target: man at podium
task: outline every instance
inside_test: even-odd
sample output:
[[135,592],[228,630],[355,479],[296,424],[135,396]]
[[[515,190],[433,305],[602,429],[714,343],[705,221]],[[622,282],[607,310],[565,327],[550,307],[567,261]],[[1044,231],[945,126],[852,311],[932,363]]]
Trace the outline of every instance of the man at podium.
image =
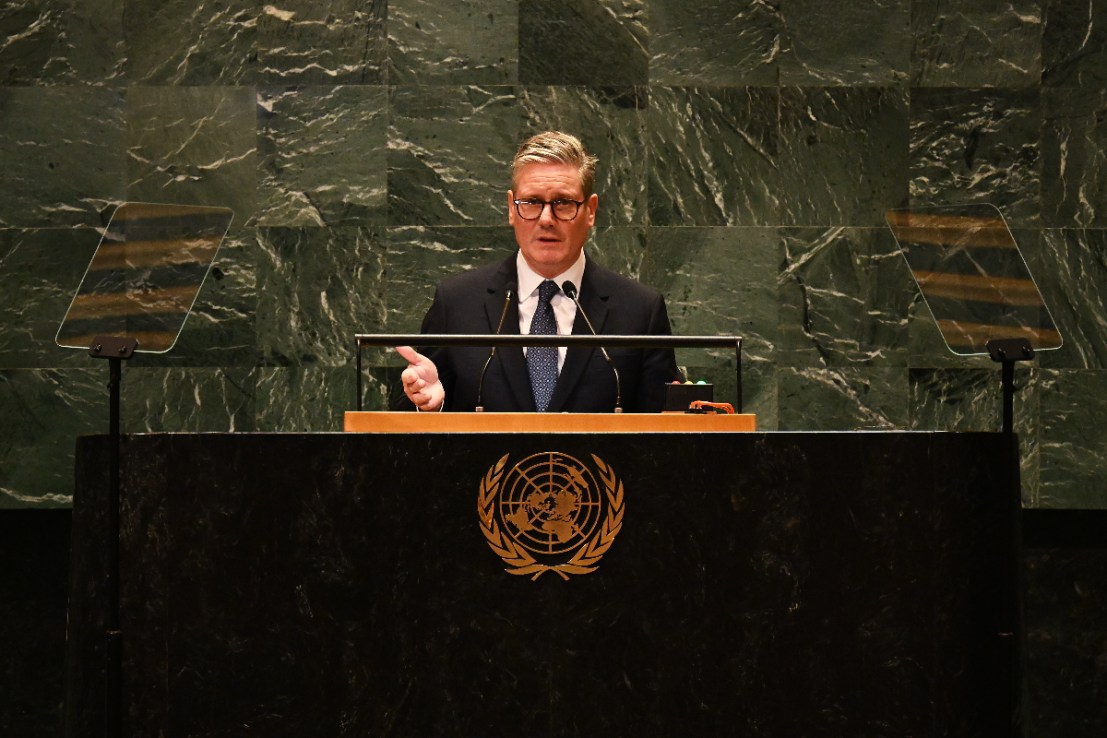
[[[590,334],[589,322],[599,335],[672,335],[663,297],[655,290],[613,272],[585,254],[584,247],[595,221],[599,198],[593,189],[596,160],[574,135],[549,130],[525,140],[512,160],[512,187],[507,193],[508,216],[519,249],[505,261],[449,277],[438,285],[433,302],[421,326],[423,334]],[[666,383],[681,379],[672,349],[609,349],[611,364],[599,348],[500,347],[489,362],[490,349],[479,347],[435,347],[422,354],[409,347],[396,348],[409,364],[402,374],[404,395],[398,406],[413,406],[422,411],[472,411],[477,407],[496,412],[613,412],[619,399],[627,412],[659,412],[663,407]]]

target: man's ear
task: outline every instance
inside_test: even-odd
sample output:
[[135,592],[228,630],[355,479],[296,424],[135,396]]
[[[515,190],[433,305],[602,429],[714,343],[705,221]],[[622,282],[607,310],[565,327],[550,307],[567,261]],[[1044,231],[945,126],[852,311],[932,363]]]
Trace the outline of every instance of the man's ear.
[[588,210],[589,227],[594,226],[595,218],[598,207],[598,195],[594,193],[587,198],[585,205]]
[[509,225],[514,225],[516,213],[514,203],[514,196],[512,190],[508,190],[507,194],[508,216]]

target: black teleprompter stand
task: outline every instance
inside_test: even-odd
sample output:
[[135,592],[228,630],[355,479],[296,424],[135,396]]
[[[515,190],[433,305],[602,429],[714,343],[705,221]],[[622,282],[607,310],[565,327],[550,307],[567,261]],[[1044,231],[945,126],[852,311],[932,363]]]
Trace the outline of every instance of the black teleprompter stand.
[[1002,420],[1002,429],[1005,434],[1013,434],[1013,400],[1015,388],[1014,383],[1014,362],[1032,360],[1035,356],[1035,352],[1029,341],[1023,337],[1014,339],[995,339],[987,342],[986,347],[990,358],[994,361],[1002,364],[1002,387],[1003,397]]
[[1026,671],[1022,594],[1025,590],[1022,548],[1021,517],[1022,510],[1019,441],[1014,429],[1015,363],[1033,359],[1037,352],[1059,349],[1064,340],[999,208],[986,203],[889,210],[885,216],[930,313],[950,351],[963,357],[985,354],[1002,365],[1002,433],[1007,449],[1002,470],[1012,528],[1008,533],[1011,553],[1006,579],[1012,584],[1003,591],[1010,615],[1006,624],[996,623],[1000,635],[1010,639],[1010,700],[1012,719],[1010,735],[1020,738],[1026,734],[1023,677]]
[[989,340],[986,344],[989,357],[1002,365],[1002,434],[1008,441],[1008,460],[1004,469],[1008,480],[1006,485],[1011,491],[1007,501],[1010,506],[1010,518],[1014,523],[1010,532],[1014,555],[1009,563],[1010,569],[1008,575],[1016,584],[1009,593],[1011,601],[1008,605],[1012,614],[1012,625],[1009,636],[1013,641],[1010,672],[1013,676],[1010,688],[1015,707],[1011,732],[1013,738],[1024,738],[1026,726],[1024,711],[1022,677],[1026,672],[1025,627],[1023,623],[1025,576],[1023,552],[1020,456],[1017,438],[1014,432],[1013,404],[1015,388],[1014,369],[1016,362],[1032,360],[1036,354],[1029,340],[1022,338]]
[[123,639],[120,620],[121,605],[120,584],[120,516],[121,494],[120,471],[121,460],[120,397],[123,361],[131,358],[138,346],[137,338],[96,336],[89,349],[89,356],[109,360],[109,501],[108,510],[109,546],[107,583],[108,595],[108,611],[104,631],[105,661],[105,737],[114,738],[121,736],[122,671]]
[[54,340],[62,348],[85,350],[93,357],[110,361],[109,397],[110,401],[108,507],[106,514],[108,533],[106,572],[103,583],[107,601],[104,619],[104,736],[117,738],[124,732],[123,651],[125,645],[121,625],[120,521],[121,515],[121,477],[120,390],[123,362],[138,353],[166,353],[175,345],[234,216],[228,208],[195,205],[123,202],[114,210]]

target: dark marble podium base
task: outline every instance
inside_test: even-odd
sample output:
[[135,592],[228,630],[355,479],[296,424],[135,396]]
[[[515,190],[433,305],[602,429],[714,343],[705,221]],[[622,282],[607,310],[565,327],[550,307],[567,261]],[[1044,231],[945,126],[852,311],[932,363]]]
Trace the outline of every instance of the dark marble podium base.
[[[842,433],[838,434],[502,435],[225,434],[128,436],[124,438],[122,552],[125,724],[135,736],[1009,736],[1018,720],[1019,633],[1016,578],[1018,496],[1006,440],[995,434]],[[595,573],[568,578],[512,576],[484,540],[476,509],[480,480],[505,453],[514,461],[545,450],[602,457],[626,488],[623,527]],[[80,440],[74,518],[68,721],[71,735],[97,734],[102,718],[105,529],[106,437]]]

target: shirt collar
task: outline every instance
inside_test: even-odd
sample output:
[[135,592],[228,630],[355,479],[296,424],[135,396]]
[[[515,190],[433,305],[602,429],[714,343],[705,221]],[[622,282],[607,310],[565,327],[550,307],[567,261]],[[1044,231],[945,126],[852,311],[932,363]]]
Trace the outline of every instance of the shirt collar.
[[[519,300],[525,300],[537,293],[538,287],[546,278],[533,271],[527,263],[521,252],[517,251],[516,260],[517,266],[518,288]],[[586,262],[583,248],[578,259],[564,272],[553,278],[559,287],[567,280],[572,282],[577,288],[579,294]]]

